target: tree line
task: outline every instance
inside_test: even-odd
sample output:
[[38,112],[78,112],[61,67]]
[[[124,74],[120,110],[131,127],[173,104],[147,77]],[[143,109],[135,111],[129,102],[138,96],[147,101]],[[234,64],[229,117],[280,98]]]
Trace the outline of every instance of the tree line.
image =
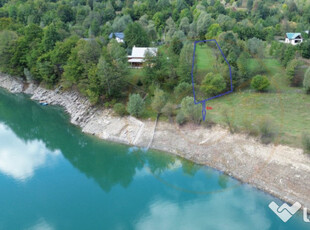
[[[0,0],[0,70],[49,87],[60,85],[66,88],[75,87],[93,103],[104,101],[120,101],[137,92],[128,91],[128,77],[131,73],[127,63],[127,56],[133,46],[160,46],[157,57],[147,56],[143,72],[143,79],[136,84],[147,94],[153,96],[161,90],[166,94],[180,95],[181,99],[189,95],[193,47],[193,40],[217,39],[232,68],[234,88],[242,86],[256,75],[262,75],[267,71],[263,67],[254,71],[249,68],[248,62],[250,58],[263,59],[267,48],[270,56],[278,58],[284,66],[294,70],[292,62],[297,57],[310,58],[310,42],[306,31],[310,22],[310,5],[305,1],[279,0],[232,0],[223,2],[216,0],[157,0],[129,0],[125,1],[115,0],[106,1],[84,0],[56,1],[35,0],[20,1]],[[275,37],[284,37],[286,32],[301,31],[305,41],[300,46],[291,46],[276,41]],[[121,44],[107,38],[111,32],[125,32],[125,43]],[[214,82],[222,89],[228,86],[217,76],[210,76],[204,80],[206,86]],[[164,111],[171,114],[171,103]],[[264,82],[257,77],[255,82]],[[177,98],[172,103],[180,103]],[[213,88],[211,94],[216,93]],[[205,88],[209,93],[210,89]]]

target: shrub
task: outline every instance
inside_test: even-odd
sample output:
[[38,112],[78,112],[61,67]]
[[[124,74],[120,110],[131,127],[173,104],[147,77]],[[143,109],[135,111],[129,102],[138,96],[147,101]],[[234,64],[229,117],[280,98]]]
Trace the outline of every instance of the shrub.
[[310,154],[310,134],[308,133],[303,133],[302,138],[302,145],[303,143],[304,152]]
[[201,111],[201,106],[197,105],[194,104],[194,98],[188,96],[184,98],[181,103],[181,110],[186,118],[188,118],[186,119],[195,122],[193,123],[199,124],[201,120],[202,116]]
[[268,144],[274,141],[278,134],[278,130],[277,126],[276,126],[274,121],[270,118],[266,117],[264,117],[259,123],[258,125],[261,136],[261,139],[262,143],[267,144]]
[[269,87],[270,83],[267,77],[265,76],[260,75],[256,75],[255,78],[254,76],[251,82],[251,87],[257,91],[261,91],[260,92],[264,91]]
[[89,89],[87,89],[86,92],[85,92],[91,104],[93,105],[97,103],[98,103],[99,98],[99,94],[98,93],[93,91]]
[[163,108],[162,110],[163,114],[170,118],[172,116],[175,109],[175,106],[170,102],[168,102]]
[[251,121],[253,121],[252,119],[248,119],[244,118],[243,121],[243,126],[245,130],[249,135],[253,136],[257,136],[259,135],[259,131],[257,127],[258,126]]
[[226,87],[226,83],[224,77],[219,74],[208,73],[205,77],[202,83],[201,89],[210,96],[214,96],[222,92]]
[[106,108],[110,108],[111,106],[111,102],[108,101],[104,103],[104,107]]
[[180,99],[184,97],[184,96],[188,96],[192,91],[192,85],[188,83],[184,82],[182,82],[174,88],[174,92],[176,99]]
[[232,116],[229,114],[231,114],[228,108],[227,107],[222,111],[223,119],[224,117],[224,122],[225,122],[229,129],[230,133],[236,133],[234,132],[238,131],[236,125],[234,123]]
[[114,110],[117,115],[122,116],[126,115],[127,111],[126,113],[126,108],[124,104],[120,103],[116,103],[113,107]]
[[144,110],[144,102],[140,95],[138,94],[132,94],[129,96],[129,100],[127,106],[127,110],[130,115],[138,117],[141,116]]
[[180,110],[177,115],[176,118],[176,122],[180,125],[184,124],[186,122],[186,118],[183,112]]
[[304,77],[303,85],[305,89],[307,94],[310,94],[310,66],[306,71]]
[[296,59],[292,59],[288,64],[286,68],[286,76],[287,74],[289,81],[290,79],[291,86],[296,87],[298,87],[302,86],[303,81],[304,77],[304,70],[301,62]]

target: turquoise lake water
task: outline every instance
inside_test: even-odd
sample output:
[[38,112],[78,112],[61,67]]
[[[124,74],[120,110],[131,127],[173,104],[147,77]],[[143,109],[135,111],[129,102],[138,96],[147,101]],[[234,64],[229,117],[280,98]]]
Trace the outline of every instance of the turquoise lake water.
[[68,116],[60,108],[49,106],[43,107],[32,101],[27,96],[9,94],[0,89],[0,230],[40,229],[45,230],[63,229],[68,230],[104,229],[121,230],[129,229],[146,230],[207,230],[253,230],[287,230],[310,229],[310,223],[303,223],[301,212],[297,214],[285,224],[267,207],[272,200],[282,205],[280,200],[224,175],[220,172],[207,167],[197,165],[168,154],[152,151],[147,152],[133,147],[105,142],[94,137],[81,133],[80,129],[70,124]]

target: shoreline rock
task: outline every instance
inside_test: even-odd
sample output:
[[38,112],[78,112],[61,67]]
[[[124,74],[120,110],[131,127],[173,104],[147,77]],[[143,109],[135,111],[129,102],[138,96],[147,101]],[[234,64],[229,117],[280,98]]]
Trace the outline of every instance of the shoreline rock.
[[[298,201],[305,207],[310,208],[310,157],[304,154],[301,149],[280,145],[263,145],[254,139],[242,134],[231,134],[226,130],[217,126],[211,129],[207,129],[203,127],[190,124],[180,127],[178,125],[165,122],[158,122],[153,140],[150,148],[174,154],[198,164],[206,165],[223,172],[243,182],[253,186],[285,201],[292,204]],[[52,105],[61,105],[69,115],[71,123],[80,126],[83,132],[94,135],[105,140],[141,147],[148,146],[153,136],[155,121],[141,121],[133,117],[116,117],[111,110],[91,106],[87,99],[75,91],[65,91],[49,90],[33,84],[26,86],[21,80],[4,74],[0,74],[0,87],[4,88],[13,93],[23,93],[31,95],[32,100],[42,100]]]

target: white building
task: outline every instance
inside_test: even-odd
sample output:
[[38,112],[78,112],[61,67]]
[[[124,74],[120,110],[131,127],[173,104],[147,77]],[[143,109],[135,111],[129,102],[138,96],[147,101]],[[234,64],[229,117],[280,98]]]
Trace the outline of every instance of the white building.
[[290,44],[295,45],[299,44],[303,42],[303,37],[302,39],[301,33],[286,33],[285,43],[286,43]]
[[148,53],[151,55],[156,56],[157,54],[158,49],[157,48],[149,47],[135,47],[135,45],[132,49],[132,54],[128,56],[128,62],[130,63],[132,68],[142,68],[143,64],[144,63],[146,54]]

